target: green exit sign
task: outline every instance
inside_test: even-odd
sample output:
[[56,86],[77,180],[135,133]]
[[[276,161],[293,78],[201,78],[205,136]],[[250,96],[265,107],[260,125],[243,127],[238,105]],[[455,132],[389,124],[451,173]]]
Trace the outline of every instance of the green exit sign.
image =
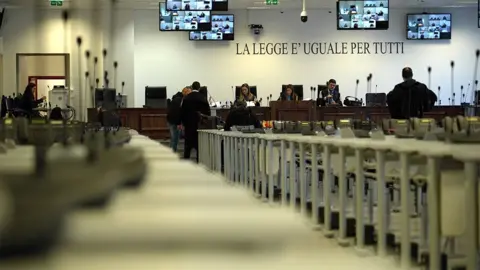
[[63,6],[63,0],[51,0],[50,2],[51,6]]
[[266,0],[266,5],[278,5],[278,0]]

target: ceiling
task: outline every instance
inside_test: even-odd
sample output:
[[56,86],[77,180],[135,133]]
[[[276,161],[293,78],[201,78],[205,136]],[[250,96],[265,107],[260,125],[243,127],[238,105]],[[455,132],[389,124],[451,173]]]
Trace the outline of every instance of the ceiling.
[[[478,4],[477,0],[390,0],[390,8],[422,8],[445,7],[464,7],[477,6]],[[263,0],[229,0],[230,9],[300,9],[302,5],[302,0],[279,0],[279,6],[266,6]],[[119,8],[149,9],[157,9],[159,1],[149,0],[113,0]],[[45,7],[50,7],[50,0],[0,0],[0,6],[7,7],[16,8],[33,5]],[[81,8],[88,8],[101,5],[102,0],[63,0],[63,7],[66,8],[76,7]],[[335,0],[306,0],[307,9],[331,9],[335,8]]]

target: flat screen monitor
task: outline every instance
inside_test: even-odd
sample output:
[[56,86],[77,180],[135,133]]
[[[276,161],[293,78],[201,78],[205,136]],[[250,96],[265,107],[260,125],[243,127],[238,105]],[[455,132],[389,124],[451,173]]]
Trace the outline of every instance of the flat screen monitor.
[[167,99],[167,89],[165,86],[155,87],[146,86],[145,89],[145,100],[150,99]]
[[170,11],[188,11],[192,10],[213,11],[228,11],[228,0],[166,0],[166,9]]
[[230,14],[215,14],[211,16],[211,31],[194,31],[190,32],[189,36],[189,40],[194,41],[230,41],[234,40],[234,15]]
[[211,30],[211,22],[210,11],[167,11],[165,8],[165,3],[159,3],[160,8],[159,11],[159,15],[160,31],[193,31],[191,30],[200,31],[207,31]]
[[[293,90],[295,94],[299,97],[299,100],[303,100],[304,95],[303,92],[303,85],[291,85],[293,86]],[[286,89],[287,85],[285,84],[286,85],[282,85],[282,94]]]
[[355,1],[339,0],[337,3],[337,30],[387,30],[389,27],[389,0],[359,0]]
[[[250,86],[250,91],[258,100],[257,90],[257,86]],[[240,86],[236,86],[235,91],[235,96],[238,100],[239,95],[240,97],[241,89],[242,87]]]
[[451,14],[446,13],[436,14],[407,14],[407,40],[432,40],[451,39],[451,26],[452,18]]

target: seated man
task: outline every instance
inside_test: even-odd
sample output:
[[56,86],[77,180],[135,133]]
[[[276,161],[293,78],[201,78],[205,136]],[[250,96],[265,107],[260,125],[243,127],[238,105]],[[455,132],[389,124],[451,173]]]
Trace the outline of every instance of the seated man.
[[426,85],[413,79],[413,72],[411,68],[407,67],[402,70],[403,82],[396,85],[394,89],[387,94],[387,104],[389,108],[390,114],[393,119],[408,119],[414,117],[423,118],[423,113],[431,110],[437,100],[436,94],[432,91],[428,89]]
[[237,100],[227,116],[224,127],[224,131],[231,131],[232,126],[254,126],[254,128],[261,128],[260,122],[250,108],[247,108],[247,105],[245,101]]
[[336,84],[336,80],[332,79],[330,79],[327,83],[327,89],[322,90],[319,94],[321,95],[320,99],[318,103],[323,106],[343,106],[341,99],[341,96],[339,92]]

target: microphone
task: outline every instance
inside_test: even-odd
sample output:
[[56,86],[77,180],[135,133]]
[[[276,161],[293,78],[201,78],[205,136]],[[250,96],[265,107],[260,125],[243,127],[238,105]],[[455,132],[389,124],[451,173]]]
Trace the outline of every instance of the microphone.
[[453,102],[451,103],[452,106],[455,101],[454,84],[454,61],[451,61],[450,65],[451,67],[451,96],[450,100]]
[[461,102],[459,103],[463,103],[463,98],[465,95],[463,92],[463,88],[464,90],[463,85],[461,85],[460,90],[461,90],[460,95],[461,93],[461,97],[459,98],[461,98]]
[[372,74],[370,73],[367,77],[367,93],[371,93],[371,84]]
[[[81,48],[82,46],[82,36],[81,38],[80,36],[76,38],[76,42],[78,47],[78,79],[79,85],[78,83],[79,102],[79,106],[80,108],[79,113],[79,117],[82,122],[84,119],[83,91],[82,82],[82,66],[81,62],[82,52]],[[67,106],[71,105],[70,104],[70,91],[68,91]]]
[[480,105],[480,104],[478,104],[478,98],[479,100],[478,96],[476,99],[475,97],[478,87],[478,80],[475,80],[475,91],[473,91],[473,98],[472,102],[473,100],[472,104],[474,105],[478,105],[477,106]]
[[235,101],[237,97],[236,96],[235,89],[234,91],[234,86],[231,86],[232,92],[232,94],[234,98]]
[[375,93],[377,93],[378,84],[377,86],[376,84]]
[[[93,78],[97,78],[97,74],[96,72],[98,61],[98,57],[94,57],[94,67],[93,74]],[[97,80],[96,82],[96,86],[98,89],[98,85],[99,83]]]
[[427,68],[428,74],[428,89],[431,89],[431,74],[432,68],[430,67]]
[[98,88],[100,80],[98,79],[100,78],[96,78],[95,83],[96,81],[96,88]]
[[441,105],[441,98],[440,94],[441,88],[442,87],[438,86],[438,104]]
[[357,98],[359,83],[359,79],[356,80],[355,94],[355,98]]
[[123,80],[122,85],[121,93],[123,96],[124,92],[125,83]]
[[311,99],[314,100],[314,87],[313,86],[310,88],[311,92]]
[[478,81],[477,80],[478,64],[479,62],[480,50],[478,49],[477,48],[475,55],[475,62],[474,69],[473,80],[471,81],[475,82],[475,88],[473,92],[472,90],[472,104],[474,104],[478,105],[476,100],[475,99],[475,92],[478,90],[477,85]]
[[107,49],[103,49],[102,54],[103,58],[102,59],[104,71],[104,85],[107,85],[106,81],[108,74],[106,62],[107,53]]
[[113,65],[114,67],[113,82],[113,88],[116,89],[116,85],[117,75],[118,62],[116,60]]

